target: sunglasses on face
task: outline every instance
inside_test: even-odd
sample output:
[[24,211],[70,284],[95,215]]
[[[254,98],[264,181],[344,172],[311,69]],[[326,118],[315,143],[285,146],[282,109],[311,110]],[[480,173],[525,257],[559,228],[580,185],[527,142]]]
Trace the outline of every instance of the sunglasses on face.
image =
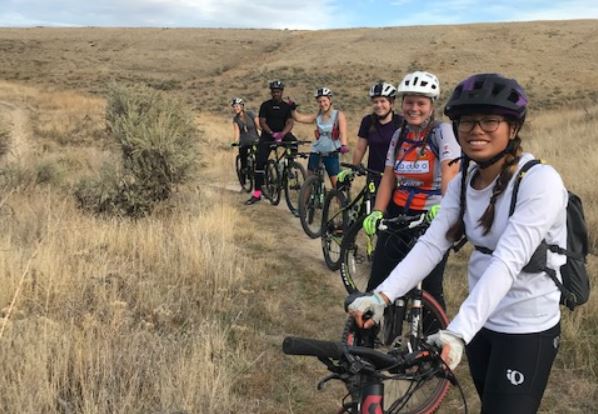
[[497,130],[501,122],[505,122],[506,120],[501,118],[497,118],[491,117],[493,118],[469,119],[462,119],[458,121],[458,131],[464,133],[470,132],[474,129],[476,125],[479,125],[481,129],[485,132],[493,132]]

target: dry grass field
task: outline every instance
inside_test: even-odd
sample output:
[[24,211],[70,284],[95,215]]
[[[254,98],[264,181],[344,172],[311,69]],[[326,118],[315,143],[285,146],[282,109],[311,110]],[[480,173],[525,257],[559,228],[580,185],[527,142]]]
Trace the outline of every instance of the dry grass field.
[[[154,414],[271,413],[334,413],[343,392],[337,384],[317,393],[315,383],[326,371],[314,360],[284,357],[279,349],[283,337],[290,334],[336,339],[345,320],[341,305],[344,295],[337,275],[325,269],[317,241],[308,240],[287,210],[263,204],[250,209],[240,205],[246,196],[235,191],[228,100],[232,95],[243,95],[254,109],[267,97],[267,80],[280,77],[288,83],[287,92],[306,108],[313,108],[312,89],[325,83],[337,93],[337,103],[347,112],[350,131],[356,131],[359,120],[368,110],[367,89],[372,82],[383,78],[396,83],[408,69],[423,68],[437,73],[443,83],[443,99],[455,82],[475,71],[499,71],[518,78],[529,91],[533,106],[524,133],[525,147],[557,168],[570,188],[582,196],[591,230],[592,253],[598,252],[598,191],[595,187],[598,155],[598,21],[585,21],[318,31],[133,29],[0,29],[0,373],[0,413],[150,413]],[[106,91],[111,83],[142,84],[182,97],[195,111],[200,135],[200,172],[146,219],[94,217],[77,209],[72,190],[81,177],[98,172],[104,163],[119,161],[119,152],[105,126]],[[589,413],[598,411],[598,297],[595,293],[588,304],[572,313],[564,310],[562,344],[540,412],[547,413]],[[464,252],[450,258],[445,282],[450,311],[453,315],[465,291]],[[472,413],[480,409],[464,363],[459,369]],[[462,413],[455,390],[440,412]],[[589,263],[594,285],[598,284],[596,256]],[[297,135],[308,136],[312,128],[300,126]]]

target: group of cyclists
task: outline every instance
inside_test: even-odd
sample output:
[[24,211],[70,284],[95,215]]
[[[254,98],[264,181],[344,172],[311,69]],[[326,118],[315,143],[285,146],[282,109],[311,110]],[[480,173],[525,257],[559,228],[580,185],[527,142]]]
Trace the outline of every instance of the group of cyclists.
[[[450,122],[440,122],[435,115],[440,106],[440,82],[436,75],[422,70],[406,74],[397,87],[387,82],[376,83],[368,90],[373,112],[361,119],[356,146],[352,150],[352,164],[362,164],[367,151],[367,168],[382,173],[382,180],[376,178],[377,194],[373,210],[363,221],[363,230],[374,235],[381,220],[400,215],[425,215],[430,224],[425,234],[411,243],[379,233],[367,292],[353,297],[347,308],[361,328],[372,328],[382,319],[386,306],[407,293],[419,282],[444,308],[443,276],[449,250],[465,237],[474,245],[486,248],[473,250],[468,265],[469,293],[447,328],[429,337],[428,341],[442,349],[442,358],[454,369],[465,351],[473,380],[481,401],[482,413],[534,413],[538,410],[559,345],[560,326],[559,289],[544,273],[529,273],[523,270],[541,242],[566,246],[566,218],[567,192],[559,174],[549,165],[541,165],[529,171],[518,189],[517,207],[511,216],[510,208],[515,178],[522,166],[535,156],[523,151],[520,132],[527,115],[528,99],[524,89],[516,80],[493,73],[475,74],[461,81],[454,89],[443,109]],[[340,170],[339,154],[349,153],[346,116],[333,106],[333,91],[323,86],[315,91],[318,113],[304,115],[290,99],[283,100],[284,84],[279,80],[269,83],[272,98],[262,104],[257,117],[245,109],[242,99],[233,98],[235,139],[242,144],[257,144],[255,187],[247,205],[261,201],[265,165],[273,142],[297,140],[291,133],[295,121],[316,125],[316,136],[308,162],[308,170],[314,172],[321,157],[333,187],[349,178],[353,170]],[[548,252],[548,262],[557,272],[566,259],[564,255]]]

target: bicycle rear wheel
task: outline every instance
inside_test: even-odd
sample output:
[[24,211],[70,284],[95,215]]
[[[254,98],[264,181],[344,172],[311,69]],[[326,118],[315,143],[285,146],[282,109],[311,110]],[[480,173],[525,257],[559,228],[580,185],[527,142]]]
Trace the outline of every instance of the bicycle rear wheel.
[[266,164],[265,169],[264,185],[262,188],[266,197],[272,205],[278,205],[280,201],[281,193],[280,176],[279,176],[277,163],[274,159],[269,159]]
[[299,216],[301,224],[305,232],[309,237],[314,239],[320,237],[322,225],[322,210],[324,199],[324,185],[321,178],[317,175],[312,175],[306,179],[299,193]]
[[343,210],[349,202],[344,192],[338,189],[333,189],[327,193],[324,203],[322,215],[322,222],[323,224],[321,238],[323,254],[327,267],[332,270],[337,270],[340,268],[341,254],[341,247],[343,236],[347,228],[347,224],[349,219],[347,211]]
[[253,175],[248,173],[250,165],[251,160],[249,156],[247,160],[248,164],[245,169],[242,168],[241,163],[241,155],[237,154],[235,161],[235,166],[237,177],[242,188],[246,192],[251,192],[253,185]]
[[289,209],[293,215],[298,216],[299,202],[299,194],[302,186],[305,181],[306,172],[304,166],[295,161],[286,169],[286,177],[284,190],[286,202]]
[[351,225],[344,235],[341,246],[340,272],[342,282],[348,293],[366,292],[368,283],[370,277],[377,237],[366,235],[362,227],[365,216],[361,216]]

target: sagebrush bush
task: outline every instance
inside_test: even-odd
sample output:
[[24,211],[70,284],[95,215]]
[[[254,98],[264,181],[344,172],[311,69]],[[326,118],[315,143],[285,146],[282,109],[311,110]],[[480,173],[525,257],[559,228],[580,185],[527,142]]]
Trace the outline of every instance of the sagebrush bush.
[[9,131],[4,129],[0,129],[0,159],[2,158],[9,152],[10,148],[10,135]]
[[150,214],[156,203],[167,199],[176,185],[184,182],[191,174],[198,158],[197,142],[198,132],[191,112],[181,101],[166,94],[144,86],[128,87],[113,86],[109,92],[106,114],[107,128],[120,147],[123,163],[121,168],[105,167],[96,179],[86,179],[80,182],[75,193],[81,207],[99,213],[119,214],[138,217]]

